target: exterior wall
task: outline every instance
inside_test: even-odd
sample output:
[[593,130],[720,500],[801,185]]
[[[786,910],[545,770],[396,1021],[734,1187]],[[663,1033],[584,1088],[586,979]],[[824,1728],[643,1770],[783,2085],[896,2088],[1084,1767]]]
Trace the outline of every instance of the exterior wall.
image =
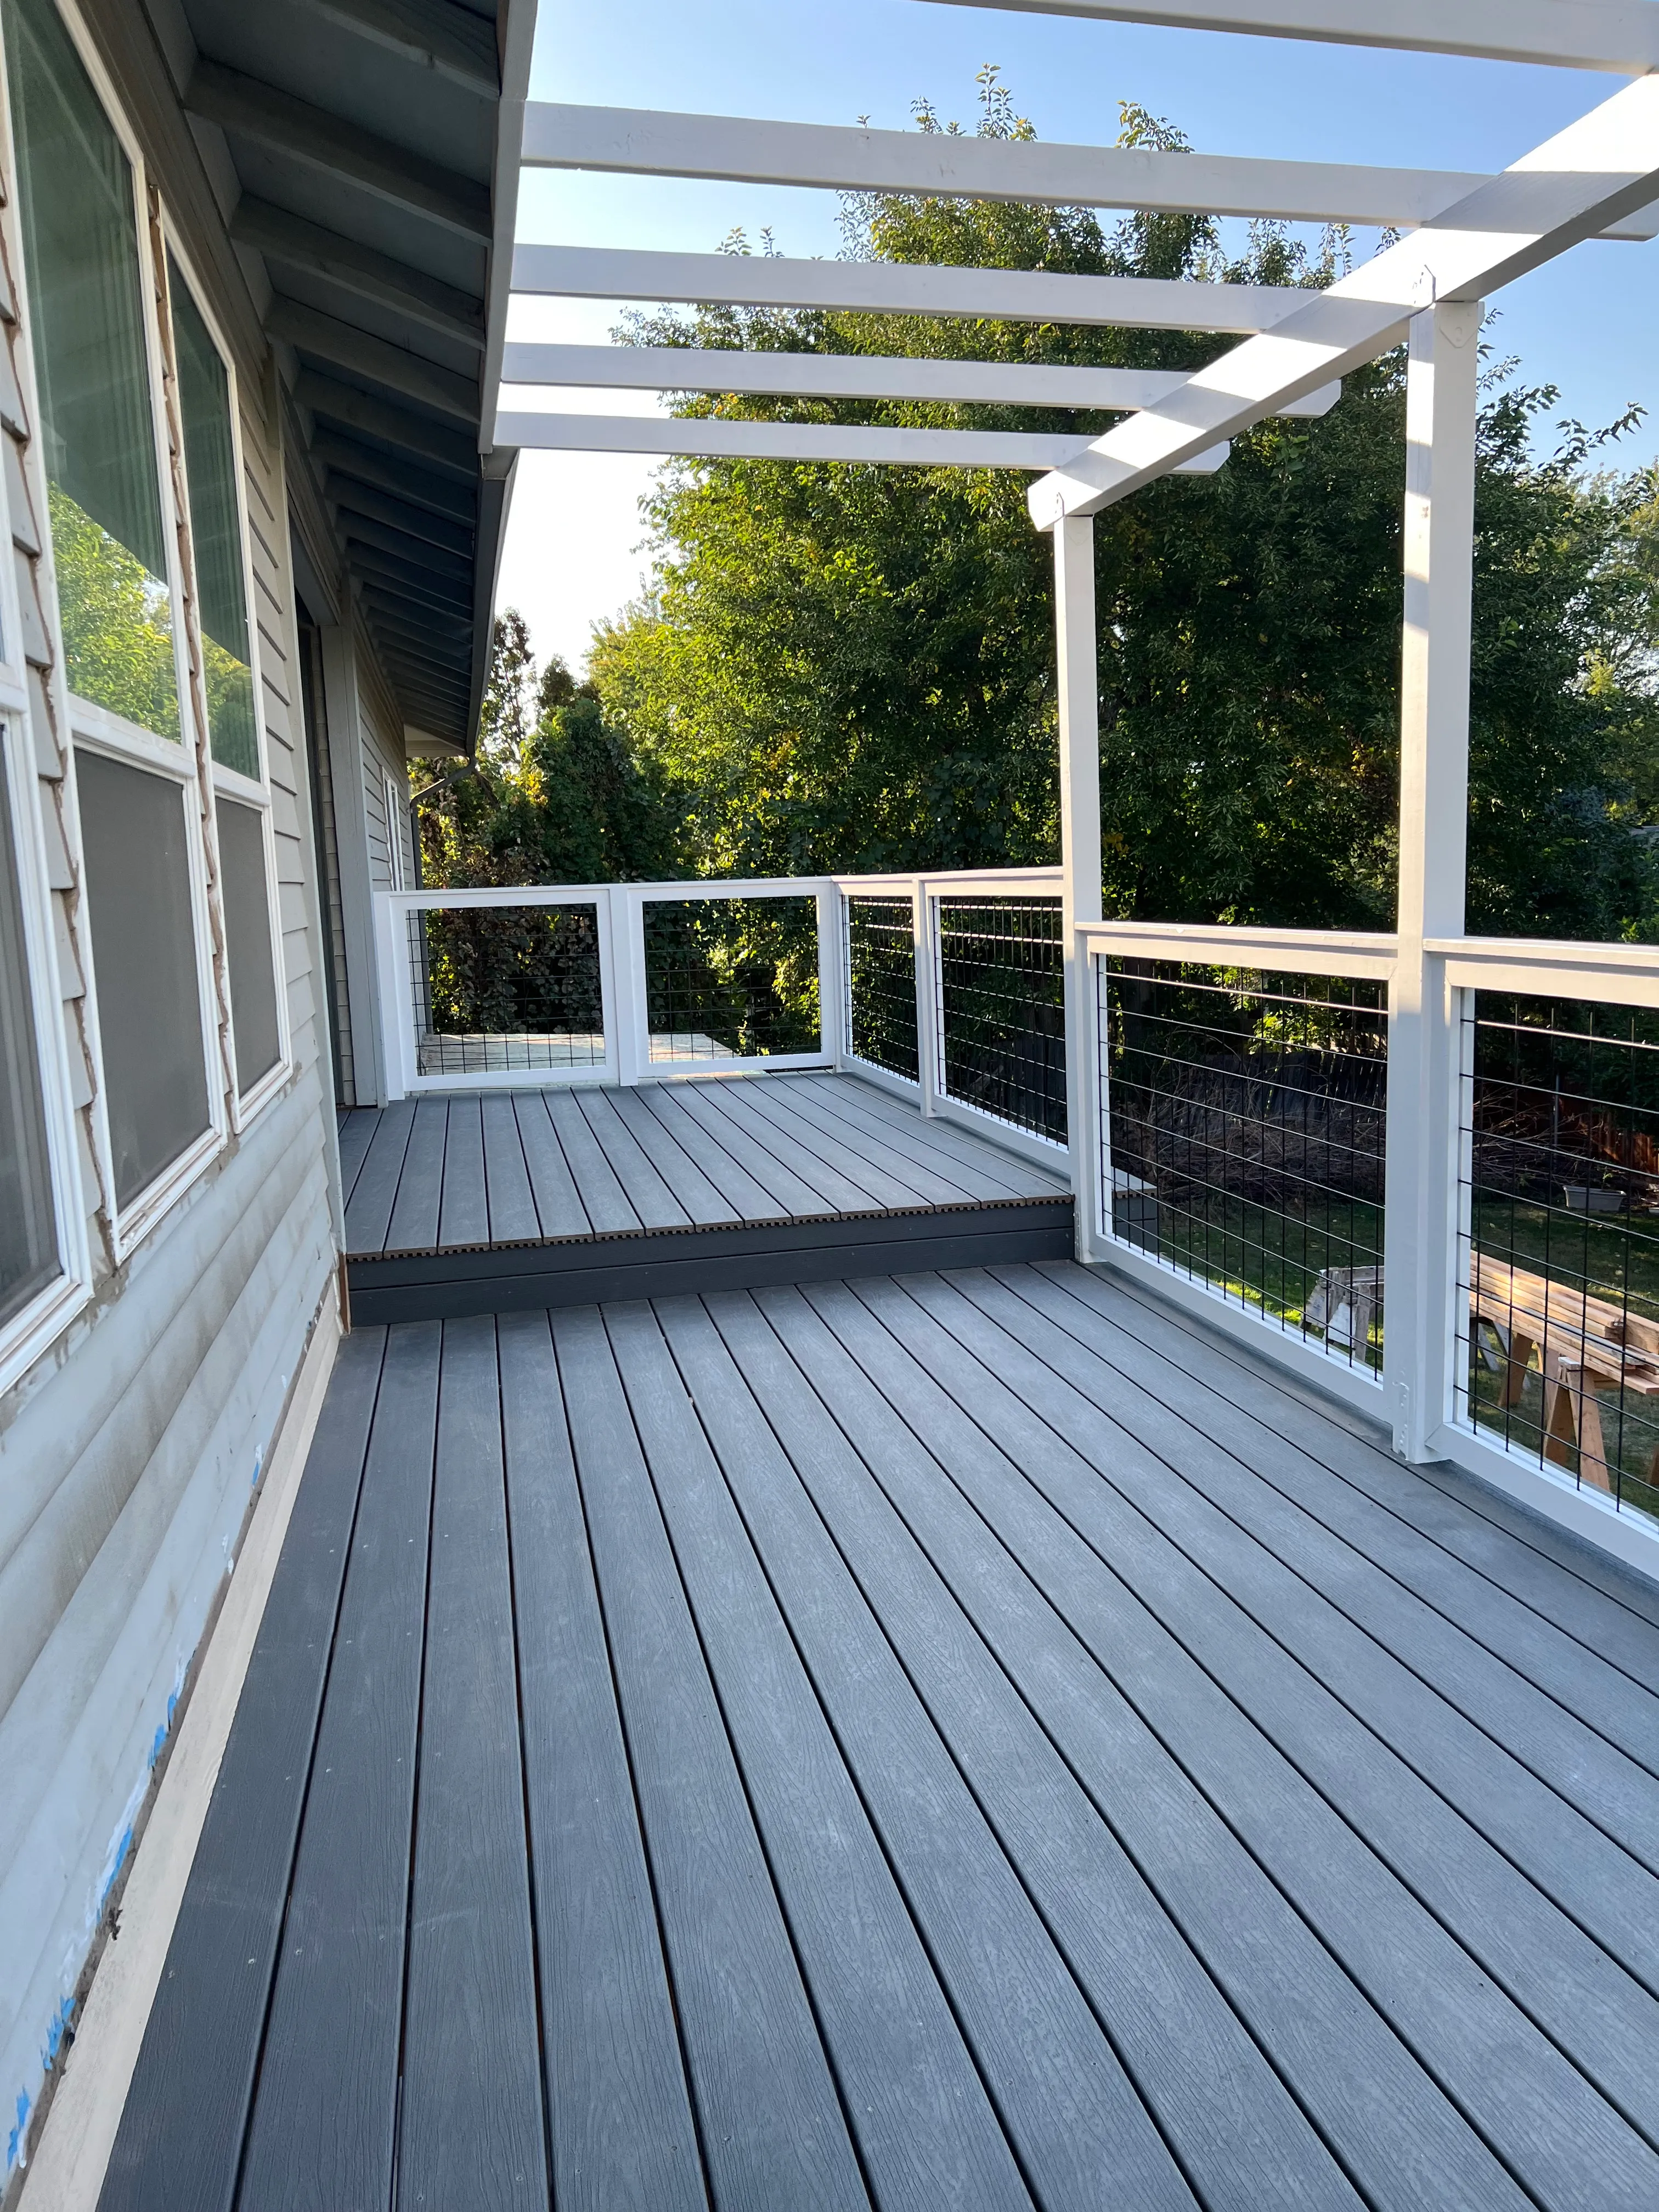
[[[190,134],[160,88],[149,112],[116,56],[109,74],[237,361],[257,635],[291,1058],[283,1080],[198,1176],[125,1256],[118,1259],[95,1144],[98,1068],[89,1032],[69,708],[62,680],[40,455],[30,432],[33,382],[17,319],[0,317],[15,393],[0,366],[0,422],[28,666],[28,721],[39,774],[91,1262],[89,1296],[78,1316],[0,1401],[0,2191],[13,2175],[49,2067],[191,1662],[213,1609],[311,1330],[334,1292],[338,1186],[308,779],[306,767],[282,442],[270,359],[236,340],[258,321],[226,288],[227,241],[200,235],[203,180],[179,173]],[[10,173],[0,216],[0,289],[13,298],[22,273]],[[197,239],[179,212],[195,209]]]

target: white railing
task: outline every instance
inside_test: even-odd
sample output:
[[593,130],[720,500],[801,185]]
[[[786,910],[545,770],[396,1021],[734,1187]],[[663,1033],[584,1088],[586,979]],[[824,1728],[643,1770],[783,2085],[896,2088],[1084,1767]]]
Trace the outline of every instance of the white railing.
[[[970,908],[1007,928],[1037,916],[1042,944],[1059,957],[1060,871],[1050,869],[384,892],[376,896],[377,954],[388,1095],[533,1085],[634,1085],[719,1073],[851,1067],[917,1100],[922,1112],[986,1130],[1063,1173],[1068,1158],[1063,1126],[1044,1132],[1037,1109],[1021,1117],[1017,1093],[1031,1062],[1011,969],[999,1039],[996,1006],[975,1011],[961,917]],[[748,1052],[734,1030],[732,991],[710,988],[707,1019],[700,1013],[697,978],[672,975],[677,947],[665,923],[686,907],[809,901],[817,1000],[817,1042],[796,1050],[776,1040]],[[903,909],[904,988],[911,1066],[871,1036],[853,959],[862,919],[874,909]],[[509,1021],[485,1019],[492,978],[459,973],[471,955],[501,969],[540,970],[544,984],[539,1013],[527,1012],[522,988]],[[518,942],[444,927],[445,917],[488,914],[519,928]],[[1064,1068],[1063,1018],[1058,994],[1053,994],[1051,1060]],[[999,1091],[994,1063],[1000,1049],[1006,1066]]]
[[[1088,1150],[1073,1148],[1079,1257],[1136,1277],[1307,1379],[1389,1421],[1403,1450],[1404,1410],[1415,1407],[1419,1457],[1451,1460],[1644,1566],[1659,1565],[1659,1024],[1632,1039],[1619,1010],[1659,1010],[1659,952],[1651,947],[1457,937],[1427,941],[1420,994],[1406,989],[1405,961],[1392,935],[1107,923],[1078,930],[1091,1005],[1107,1016],[1067,1047],[1085,1053],[1098,1120]],[[1297,1316],[1272,1310],[1271,1202],[1258,1200],[1255,1287],[1241,1293],[1235,1241],[1210,1267],[1170,1215],[1159,1175],[1140,1176],[1114,1158],[1112,1067],[1130,1044],[1120,987],[1115,1035],[1111,979],[1128,963],[1132,980],[1162,963],[1221,972],[1243,1007],[1255,993],[1275,1019],[1296,998],[1262,979],[1303,978],[1325,1035],[1352,1003],[1370,1004],[1387,1045],[1383,1111],[1364,1109],[1381,1128],[1384,1173],[1360,1266],[1315,1267],[1301,1197],[1283,1210],[1302,1235]],[[1548,1076],[1532,1073],[1507,1103],[1503,1081],[1476,1068],[1476,1041],[1509,1019],[1476,1012],[1513,999],[1514,1033],[1545,1062],[1577,1051],[1579,1070],[1554,1079],[1573,1133],[1528,1137],[1544,1115]],[[1207,1106],[1211,1126],[1236,1121],[1233,1168],[1261,1168],[1261,1148],[1237,1111]],[[1601,1054],[1600,1066],[1626,1058],[1630,1080],[1600,1080],[1585,1054]],[[1176,1183],[1204,1181],[1206,1162],[1177,1161]],[[1317,1142],[1354,1147],[1352,1103],[1344,1129]],[[1480,1147],[1508,1151],[1508,1165],[1483,1169]],[[1513,1194],[1517,1154],[1531,1196]],[[1293,1183],[1295,1164],[1279,1163],[1281,1184]]]

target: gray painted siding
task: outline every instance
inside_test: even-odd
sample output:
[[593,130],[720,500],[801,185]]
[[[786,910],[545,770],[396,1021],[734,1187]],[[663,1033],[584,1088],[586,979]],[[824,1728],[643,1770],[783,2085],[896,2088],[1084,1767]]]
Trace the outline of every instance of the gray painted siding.
[[[334,1265],[327,1161],[333,1122],[326,1041],[319,1036],[306,893],[311,809],[304,770],[281,457],[263,412],[265,390],[243,370],[244,446],[292,1066],[287,1083],[118,1269],[112,1266],[88,1122],[95,1073],[84,1044],[76,837],[66,793],[67,703],[54,662],[55,605],[39,542],[45,495],[27,422],[9,422],[33,515],[17,514],[17,472],[10,473],[20,584],[27,592],[34,745],[47,830],[56,933],[95,1274],[93,1302],[0,1405],[0,2137],[36,2100],[185,1674],[215,1601]],[[0,234],[6,294],[19,267],[9,188]],[[13,2139],[0,2168],[2,2187],[21,2146]]]

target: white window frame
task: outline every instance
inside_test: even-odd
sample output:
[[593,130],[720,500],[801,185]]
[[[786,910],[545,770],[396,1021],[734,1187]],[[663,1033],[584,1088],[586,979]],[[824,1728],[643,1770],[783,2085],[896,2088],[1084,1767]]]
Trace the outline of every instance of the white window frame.
[[[237,1088],[232,1014],[231,1051],[225,1056],[224,1079],[231,1127],[240,1133],[284,1087],[293,1071],[292,1048],[256,595],[239,382],[234,358],[194,265],[163,202],[162,230],[166,254],[181,276],[226,371],[236,503],[259,775],[257,781],[217,762],[212,756],[210,726],[200,733],[215,795],[253,807],[262,817],[268,921],[278,1031],[277,1059],[246,1093]],[[177,464],[188,501],[187,460],[182,441]],[[228,935],[221,929],[228,1004],[230,958]],[[199,599],[192,574],[191,602],[200,638]],[[205,656],[204,653],[203,715],[206,724]],[[195,529],[186,512],[192,551]],[[173,332],[176,358],[176,325]]]
[[[59,1274],[0,1328],[0,1395],[10,1388],[70,1322],[92,1294],[91,1260],[78,1160],[64,1005],[53,938],[52,899],[40,806],[39,775],[27,714],[9,700],[0,709],[0,772],[5,775],[13,825],[12,854],[21,911],[27,991],[41,1087]],[[3,614],[8,641],[17,635],[14,585],[9,578]]]
[[[204,732],[198,730],[191,700],[188,641],[165,411],[166,373],[157,313],[157,284],[148,216],[149,183],[143,155],[72,0],[52,0],[128,163],[132,189],[131,220],[139,272],[142,322],[173,630],[180,734],[176,744],[68,690],[57,603],[55,562],[43,492],[41,569],[46,597],[58,621],[53,684],[64,709],[68,738],[64,786],[68,824],[81,885],[83,1032],[99,1079],[90,1112],[91,1134],[116,1265],[122,1263],[222,1151],[230,1130],[227,1071],[220,1028],[201,766]],[[85,880],[76,763],[79,746],[161,775],[178,787],[185,818],[185,851],[198,986],[198,1019],[208,1103],[208,1126],[152,1182],[124,1204],[118,1204],[98,1011],[92,893]],[[27,272],[20,252],[15,272],[26,357],[22,366],[32,423],[39,427],[41,416]],[[17,171],[8,89],[3,128],[12,171]]]

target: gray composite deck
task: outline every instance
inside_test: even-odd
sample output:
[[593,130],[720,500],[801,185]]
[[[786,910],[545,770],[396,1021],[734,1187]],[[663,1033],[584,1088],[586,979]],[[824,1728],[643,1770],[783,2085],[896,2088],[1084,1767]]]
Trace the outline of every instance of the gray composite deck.
[[848,1273],[1064,1257],[1072,1249],[1072,1207],[1063,1172],[1034,1166],[989,1138],[935,1118],[855,1075],[782,1073],[695,1079],[625,1089],[588,1087],[429,1096],[343,1114],[339,1133],[353,1316],[376,1323],[840,1277]]
[[1448,1470],[1407,1471],[1368,1427],[1114,1279],[1060,1262],[362,1330],[346,1343],[300,1495],[104,2189],[103,2212],[382,2206],[793,2212],[794,2208],[1500,2208],[1652,2209],[1659,2185],[1659,1593]]

